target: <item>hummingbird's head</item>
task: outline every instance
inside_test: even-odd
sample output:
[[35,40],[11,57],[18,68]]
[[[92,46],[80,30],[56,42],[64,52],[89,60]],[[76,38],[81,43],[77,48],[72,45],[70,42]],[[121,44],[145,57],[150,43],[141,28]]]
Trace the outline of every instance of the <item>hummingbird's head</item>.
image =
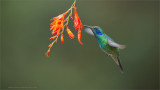
[[104,33],[102,29],[98,26],[93,26],[81,25],[83,26],[91,29],[94,34],[97,35],[103,35]]

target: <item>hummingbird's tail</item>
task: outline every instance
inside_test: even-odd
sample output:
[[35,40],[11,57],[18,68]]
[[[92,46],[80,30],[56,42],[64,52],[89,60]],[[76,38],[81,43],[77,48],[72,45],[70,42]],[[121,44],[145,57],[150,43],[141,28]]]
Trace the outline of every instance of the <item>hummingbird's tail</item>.
[[120,69],[123,74],[123,68],[120,61],[119,57],[117,56],[113,57],[115,56],[111,56],[112,58],[120,68]]
[[123,68],[120,61],[119,57],[117,57],[118,61],[118,65],[120,68],[121,72],[125,72],[123,70]]

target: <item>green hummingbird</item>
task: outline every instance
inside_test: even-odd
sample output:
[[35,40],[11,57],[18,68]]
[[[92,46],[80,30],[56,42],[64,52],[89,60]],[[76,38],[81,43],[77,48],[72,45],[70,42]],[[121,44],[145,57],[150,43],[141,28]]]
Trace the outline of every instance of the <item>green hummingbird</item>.
[[87,29],[86,32],[90,34],[95,36],[98,42],[99,46],[102,50],[104,52],[113,59],[120,68],[121,72],[123,72],[123,68],[120,61],[119,56],[119,49],[124,49],[125,47],[125,45],[121,45],[117,43],[113,40],[107,35],[104,33],[102,29],[98,26],[93,26],[81,25],[88,28],[90,28],[90,30]]

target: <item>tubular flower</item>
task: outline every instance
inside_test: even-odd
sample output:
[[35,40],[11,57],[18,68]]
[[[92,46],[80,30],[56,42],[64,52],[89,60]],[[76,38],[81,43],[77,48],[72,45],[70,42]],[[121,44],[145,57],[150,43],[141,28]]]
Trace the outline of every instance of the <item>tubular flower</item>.
[[81,27],[82,23],[78,15],[77,10],[76,4],[75,3],[74,14],[74,18],[75,16],[74,21],[74,26],[76,31],[78,27],[78,40],[80,44],[84,44],[81,42],[81,31],[83,27],[82,25]]
[[47,52],[44,54],[48,57],[49,57],[50,49],[50,47]]
[[70,9],[68,10],[64,13],[58,16],[51,19],[51,21],[54,20],[50,25],[51,29],[50,27],[50,32],[51,30],[53,35],[57,34],[57,37],[60,32],[62,28],[63,30],[64,26],[64,24],[65,20],[64,22],[65,15],[72,9]]
[[81,42],[81,30],[79,28],[78,33],[78,40],[80,44],[84,44]]
[[70,30],[67,24],[67,32],[70,38],[73,39],[74,37],[74,35]]
[[63,33],[61,35],[61,43],[63,43],[64,42]]
[[54,36],[49,39],[52,40],[56,38],[58,36]]
[[[56,44],[59,36],[60,34],[61,36],[60,35],[61,39],[61,43],[65,42],[64,41],[64,38],[63,33],[65,26],[66,28],[66,30],[70,38],[73,39],[74,37],[74,35],[69,28],[68,24],[69,22],[70,17],[72,19],[74,18],[74,26],[76,31],[78,28],[78,40],[82,45],[81,38],[81,31],[83,27],[82,25],[81,27],[82,23],[79,17],[76,8],[77,10],[76,4],[76,0],[75,0],[71,7],[64,13],[61,14],[56,17],[52,18],[51,21],[53,21],[50,25],[50,30],[53,36],[50,38],[49,39],[49,40],[53,40],[53,41],[50,45],[49,43],[48,50],[45,54],[48,58],[50,51],[50,50],[53,45],[56,41]],[[73,7],[74,9],[74,17],[72,15]],[[68,15],[66,18],[67,13]]]

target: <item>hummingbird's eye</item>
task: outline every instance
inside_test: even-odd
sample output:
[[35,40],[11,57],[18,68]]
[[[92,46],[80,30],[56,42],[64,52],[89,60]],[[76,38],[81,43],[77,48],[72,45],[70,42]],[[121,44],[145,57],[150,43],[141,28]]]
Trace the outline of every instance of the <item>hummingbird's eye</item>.
[[94,30],[99,30],[96,28],[94,28]]

